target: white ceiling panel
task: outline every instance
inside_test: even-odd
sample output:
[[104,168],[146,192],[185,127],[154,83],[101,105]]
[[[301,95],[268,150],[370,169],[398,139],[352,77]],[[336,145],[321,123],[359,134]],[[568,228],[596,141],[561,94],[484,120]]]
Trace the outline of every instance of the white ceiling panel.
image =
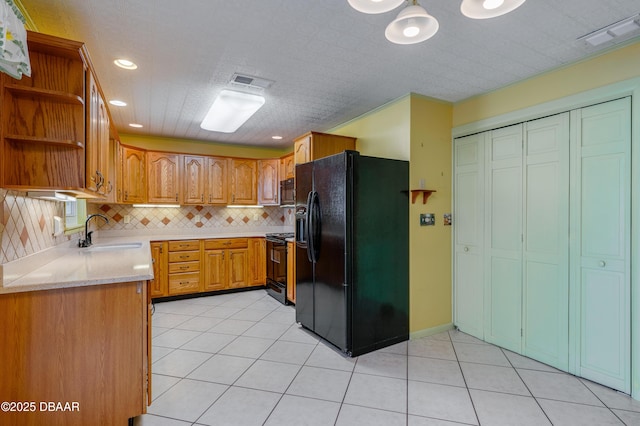
[[[366,15],[353,10],[345,0],[55,0],[21,0],[40,32],[86,42],[106,98],[126,100],[128,107],[109,107],[119,132],[227,143],[279,147],[289,146],[293,138],[310,130],[325,131],[410,92],[452,102],[487,92],[595,54],[575,40],[581,36],[639,12],[638,0],[530,0],[510,14],[487,20],[470,20],[459,12],[461,0],[419,1],[440,23],[440,30],[433,38],[417,45],[394,45],[384,38],[384,29],[402,8],[381,15]],[[275,81],[264,93],[266,104],[234,134],[203,131],[200,123],[218,92],[227,87],[234,72]],[[130,72],[115,68],[113,59],[125,56],[138,64],[138,70]],[[143,129],[133,130],[127,126],[132,122],[143,124]],[[271,135],[283,135],[283,141],[272,141]]]

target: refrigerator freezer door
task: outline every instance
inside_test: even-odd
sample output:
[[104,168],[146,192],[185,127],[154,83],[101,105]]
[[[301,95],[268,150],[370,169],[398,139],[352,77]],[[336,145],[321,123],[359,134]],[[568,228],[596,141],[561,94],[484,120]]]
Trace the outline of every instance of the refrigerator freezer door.
[[309,196],[313,188],[313,163],[306,163],[296,166],[296,216],[296,306],[296,321],[312,331],[314,330],[314,266],[310,261],[308,255],[308,245],[307,224],[308,212],[307,205]]
[[317,201],[314,206],[315,212],[314,220],[318,220],[319,236],[314,243],[317,256],[315,267],[315,332],[345,352],[349,352],[350,328],[348,313],[348,293],[347,266],[346,262],[348,234],[348,213],[347,209],[350,181],[347,168],[349,154],[343,154],[323,158],[314,162],[314,190],[317,194]]

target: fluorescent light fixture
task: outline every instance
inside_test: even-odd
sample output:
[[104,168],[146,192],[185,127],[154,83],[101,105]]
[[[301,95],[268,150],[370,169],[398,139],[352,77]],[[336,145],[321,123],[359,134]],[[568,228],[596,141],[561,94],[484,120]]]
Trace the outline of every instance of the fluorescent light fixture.
[[265,102],[264,97],[246,93],[227,90],[222,90],[215,100],[201,124],[200,127],[205,130],[227,133],[233,133],[251,117]]
[[225,207],[230,208],[264,208],[264,206],[260,205],[228,205]]
[[123,101],[115,99],[109,101],[110,104],[115,106],[122,107],[127,106],[127,103]]
[[283,138],[284,137],[277,135],[272,136],[272,139],[275,140],[282,140]]
[[71,196],[61,193],[53,191],[27,191],[27,197],[33,198],[50,200],[55,201],[75,201],[76,199],[75,197]]
[[609,25],[579,38],[577,39],[583,42],[589,47],[603,47],[612,45],[631,39],[640,33],[640,14],[635,15]]
[[134,70],[138,68],[138,66],[133,62],[129,60],[120,58],[122,59],[118,59],[114,60],[114,64],[119,67],[128,70]]
[[142,128],[143,126],[142,124],[136,123],[129,123],[129,126],[133,128]]
[[402,4],[406,0],[348,0],[349,5],[356,10],[363,13],[371,14],[375,14],[384,13],[392,10]]
[[135,208],[178,208],[182,207],[180,205],[168,204],[133,204],[132,206]]

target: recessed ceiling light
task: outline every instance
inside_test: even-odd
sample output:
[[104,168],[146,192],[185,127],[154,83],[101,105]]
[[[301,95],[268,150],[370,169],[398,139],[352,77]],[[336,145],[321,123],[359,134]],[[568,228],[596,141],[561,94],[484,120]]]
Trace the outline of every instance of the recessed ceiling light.
[[115,65],[121,68],[129,70],[133,70],[137,69],[137,65],[133,62],[129,60],[125,59],[117,59],[113,61]]
[[275,135],[271,137],[273,138],[272,139],[276,140],[280,140],[284,138],[281,136]]
[[123,101],[115,99],[109,101],[110,104],[115,106],[122,107],[127,106],[127,103]]
[[129,126],[135,128],[142,128],[143,126],[142,124],[134,123],[130,123]]

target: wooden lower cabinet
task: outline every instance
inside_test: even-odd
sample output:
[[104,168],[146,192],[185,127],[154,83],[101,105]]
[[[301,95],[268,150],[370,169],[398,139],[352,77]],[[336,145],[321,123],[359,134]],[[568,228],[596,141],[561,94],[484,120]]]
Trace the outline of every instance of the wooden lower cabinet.
[[183,295],[234,289],[264,285],[266,280],[266,243],[264,238],[257,237],[253,238],[219,238],[203,240],[188,240],[152,242],[151,247],[154,264],[154,278],[151,282],[151,297],[157,298],[170,296]]
[[200,268],[201,264],[201,245],[199,240],[181,240],[177,241],[168,241],[168,295],[178,295],[201,292]]
[[168,242],[151,242],[150,245],[153,265],[154,279],[149,282],[149,291],[151,297],[163,297],[168,295]]
[[265,238],[249,238],[249,260],[248,283],[250,285],[264,285],[266,282],[266,242]]
[[[36,404],[35,410],[0,412],[0,423],[7,426],[30,425],[65,426],[84,425],[126,425],[129,418],[144,414],[150,397],[151,383],[149,335],[150,317],[146,281],[138,281],[0,295],[0,364],[0,393],[3,401]],[[69,411],[47,411],[41,409],[41,403],[49,403],[69,404]]]
[[288,241],[287,244],[287,300],[295,304],[296,300],[296,270],[295,272],[296,263],[295,254],[296,250],[295,242]]
[[248,238],[235,238],[233,239],[218,239],[204,240],[204,257],[205,261],[203,278],[204,282],[204,291],[210,291],[221,290],[245,287],[248,285],[247,275],[248,269]]

